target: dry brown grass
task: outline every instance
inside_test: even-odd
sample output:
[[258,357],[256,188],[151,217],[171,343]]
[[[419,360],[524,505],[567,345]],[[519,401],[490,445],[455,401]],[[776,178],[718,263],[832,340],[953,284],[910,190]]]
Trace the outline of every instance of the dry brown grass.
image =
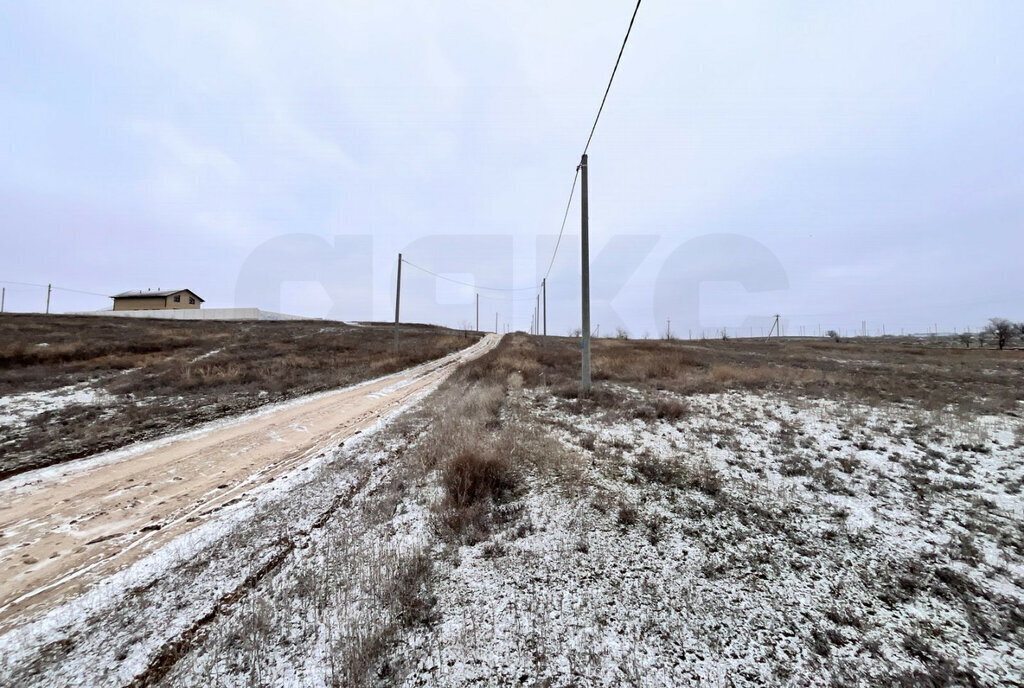
[[442,484],[444,488],[448,507],[458,509],[465,509],[487,500],[502,502],[520,484],[513,468],[507,457],[494,450],[476,450],[462,449],[444,467],[442,473]]
[[[593,341],[593,378],[595,382],[591,400],[599,406],[619,403],[613,382],[641,389],[664,390],[684,394],[720,392],[735,389],[784,391],[811,397],[841,398],[845,396],[869,403],[910,401],[932,410],[951,406],[974,411],[1016,413],[1017,401],[1024,400],[1024,351],[954,348],[934,343],[883,340],[831,341],[796,339],[767,342],[742,340],[688,342],[684,341],[599,339]],[[463,374],[471,379],[501,379],[518,371],[528,386],[547,388],[555,396],[566,398],[578,397],[579,339],[548,337],[545,346],[538,337],[517,334],[506,337],[498,348],[467,367]]]
[[101,405],[72,405],[34,417],[26,428],[0,427],[0,477],[115,448],[202,422],[304,394],[350,385],[444,356],[476,340],[451,330],[421,325],[403,325],[400,351],[392,352],[392,328],[388,325],[351,326],[329,321],[240,322],[158,320],[86,316],[51,316],[8,314],[0,316],[0,396],[55,389],[83,383],[111,394]]

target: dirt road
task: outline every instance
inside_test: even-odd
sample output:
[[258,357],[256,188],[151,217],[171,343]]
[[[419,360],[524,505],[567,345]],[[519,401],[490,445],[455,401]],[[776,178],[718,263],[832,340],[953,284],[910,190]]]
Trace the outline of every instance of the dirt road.
[[455,354],[368,383],[308,397],[166,441],[24,474],[0,483],[0,633],[56,605],[198,525],[219,510],[242,499],[249,491],[280,477],[377,421],[448,375],[456,366],[493,348],[499,336],[487,335],[483,340]]

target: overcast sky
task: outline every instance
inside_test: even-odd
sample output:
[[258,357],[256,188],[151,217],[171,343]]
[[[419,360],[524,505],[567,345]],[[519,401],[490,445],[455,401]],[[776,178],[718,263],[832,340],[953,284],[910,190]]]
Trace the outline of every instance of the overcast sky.
[[[481,326],[528,327],[537,283],[547,270],[576,167],[633,8],[632,0],[572,2],[265,2],[0,2],[0,280],[52,284],[106,295],[129,289],[189,287],[206,299],[205,307],[246,306],[343,319],[392,318],[395,255],[481,289],[441,282],[409,265],[403,269],[403,319],[457,325],[474,320],[474,293],[481,291]],[[995,314],[1024,320],[1024,3],[1006,2],[746,2],[645,0],[590,150],[591,241],[595,325],[657,335],[673,317],[674,328],[759,330],[773,313],[782,313],[788,331],[886,326],[888,332],[976,327]],[[549,330],[561,334],[578,325],[579,195],[549,280]],[[8,310],[42,310],[46,290],[7,283]],[[110,299],[57,290],[55,311],[103,309]]]

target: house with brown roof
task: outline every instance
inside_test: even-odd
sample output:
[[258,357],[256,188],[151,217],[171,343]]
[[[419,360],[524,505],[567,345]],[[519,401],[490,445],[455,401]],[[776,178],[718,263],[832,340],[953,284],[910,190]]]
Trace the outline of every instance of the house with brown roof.
[[113,311],[138,310],[198,309],[203,299],[189,289],[179,289],[177,290],[155,291],[130,291],[121,293],[110,297],[114,300]]

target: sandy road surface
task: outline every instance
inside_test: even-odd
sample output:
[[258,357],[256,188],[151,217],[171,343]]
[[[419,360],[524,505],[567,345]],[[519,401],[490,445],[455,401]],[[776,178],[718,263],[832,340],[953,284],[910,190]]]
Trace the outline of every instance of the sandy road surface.
[[447,375],[462,362],[481,355],[497,343],[498,335],[489,335],[475,345],[440,359],[367,383],[295,401],[152,446],[32,472],[0,482],[0,633],[63,601],[97,581],[121,569],[243,497],[254,488],[274,480],[377,421]]

